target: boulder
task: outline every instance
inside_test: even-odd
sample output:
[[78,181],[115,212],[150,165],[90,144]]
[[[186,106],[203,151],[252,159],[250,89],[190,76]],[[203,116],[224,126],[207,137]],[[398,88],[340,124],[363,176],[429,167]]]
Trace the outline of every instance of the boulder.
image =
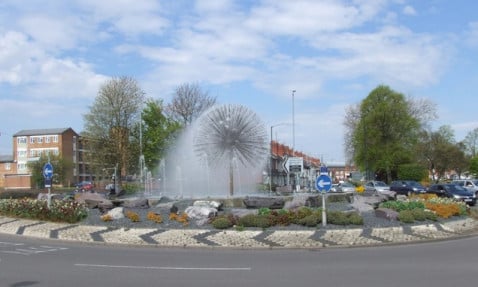
[[195,220],[196,224],[200,226],[205,224],[208,222],[209,218],[211,218],[217,215],[217,209],[211,207],[195,206],[190,206],[185,209],[185,212],[190,220]]
[[123,207],[116,207],[107,212],[106,214],[110,216],[114,220],[121,219],[125,217],[123,211]]
[[96,193],[79,193],[75,195],[75,200],[80,203],[84,203],[89,208],[99,208],[101,205],[103,208],[110,207],[107,209],[111,209],[113,207],[113,203],[109,200],[104,197],[104,195]]
[[392,221],[392,220],[394,221],[398,219],[398,212],[397,212],[394,210],[387,208],[379,208],[375,209],[375,216],[380,218],[384,218],[389,220]]
[[245,206],[248,208],[265,208],[276,209],[280,209],[284,207],[285,202],[283,198],[269,197],[245,197],[243,201]]
[[198,201],[194,201],[193,206],[197,206],[214,208],[217,210],[221,210],[223,205],[222,203],[217,201],[211,200],[196,200]]
[[134,199],[125,199],[121,205],[126,208],[149,208],[148,201],[146,198],[136,198]]

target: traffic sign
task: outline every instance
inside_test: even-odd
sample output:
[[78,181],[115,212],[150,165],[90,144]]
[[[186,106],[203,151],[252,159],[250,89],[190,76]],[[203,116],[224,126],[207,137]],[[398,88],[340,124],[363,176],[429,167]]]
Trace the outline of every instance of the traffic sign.
[[43,174],[44,178],[49,179],[51,179],[53,175],[53,166],[51,165],[52,164],[48,162],[44,165],[43,170]]
[[320,166],[320,174],[323,174],[327,175],[328,173],[328,168],[325,166]]
[[327,175],[321,175],[317,177],[316,182],[316,189],[321,192],[328,192],[331,188],[332,183],[331,178]]

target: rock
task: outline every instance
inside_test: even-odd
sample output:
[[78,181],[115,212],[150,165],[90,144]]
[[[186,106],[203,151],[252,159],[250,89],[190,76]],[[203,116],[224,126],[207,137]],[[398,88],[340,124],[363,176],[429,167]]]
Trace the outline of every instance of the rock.
[[93,208],[98,208],[101,206],[105,208],[109,206],[111,206],[111,207],[107,209],[111,209],[113,207],[113,203],[102,195],[97,193],[79,193],[74,197],[77,202],[86,204],[88,208],[92,209]]
[[216,216],[217,214],[217,209],[211,207],[195,206],[190,206],[186,208],[185,212],[191,220],[195,220],[197,225],[203,225],[207,223],[208,219]]
[[179,209],[176,205],[172,205],[170,208],[170,213],[175,214],[177,214],[179,210]]
[[123,211],[123,207],[116,207],[107,212],[107,215],[111,216],[112,219],[115,220],[121,219],[125,217]]
[[193,206],[197,206],[214,208],[217,210],[221,210],[223,205],[222,203],[217,201],[211,200],[210,201],[206,200],[196,200],[198,201],[194,201]]
[[388,219],[388,220],[393,221],[397,220],[398,216],[398,212],[397,212],[394,210],[387,208],[378,208],[376,209],[375,210],[375,215],[376,217]]
[[258,214],[258,210],[256,209],[248,209],[236,208],[232,208],[234,209],[230,209],[229,213],[231,213],[234,217],[238,217],[239,218],[249,214],[254,214],[254,215]]
[[243,201],[245,206],[248,208],[265,208],[276,209],[280,209],[284,207],[285,202],[283,198],[267,197],[245,197]]
[[148,201],[147,199],[143,198],[136,198],[134,199],[124,199],[122,205],[123,207],[128,208],[149,208]]

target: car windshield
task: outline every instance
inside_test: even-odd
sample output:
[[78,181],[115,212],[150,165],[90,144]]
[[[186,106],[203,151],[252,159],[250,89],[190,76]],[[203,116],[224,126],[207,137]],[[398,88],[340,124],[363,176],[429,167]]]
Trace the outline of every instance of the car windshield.
[[376,181],[378,182],[375,182],[375,186],[383,186],[381,187],[386,186],[387,186],[384,182],[380,181]]
[[421,187],[423,186],[419,183],[414,181],[409,182],[409,185],[415,187]]
[[450,184],[452,185],[446,185],[445,184],[444,189],[451,192],[461,191],[465,191],[467,190],[462,187],[458,185]]
[[342,185],[340,186],[345,187],[352,187],[354,186],[350,183],[345,182],[340,184]]
[[478,184],[478,180],[472,180],[473,183],[476,187]]

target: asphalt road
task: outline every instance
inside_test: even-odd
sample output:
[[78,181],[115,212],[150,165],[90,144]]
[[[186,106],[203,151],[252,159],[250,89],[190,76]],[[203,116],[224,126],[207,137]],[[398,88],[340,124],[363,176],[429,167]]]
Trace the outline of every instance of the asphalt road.
[[9,287],[32,286],[36,287],[93,286],[115,287],[166,286],[170,287],[181,286],[207,287],[220,286],[272,286],[276,287],[289,286],[365,286],[369,287],[418,286],[448,287],[453,286],[475,286],[478,267],[478,257],[475,250],[478,245],[478,237],[463,238],[455,240],[408,245],[375,247],[309,250],[242,250],[220,249],[182,249],[96,245],[69,243],[51,240],[40,240],[19,236],[0,235],[0,287]]

